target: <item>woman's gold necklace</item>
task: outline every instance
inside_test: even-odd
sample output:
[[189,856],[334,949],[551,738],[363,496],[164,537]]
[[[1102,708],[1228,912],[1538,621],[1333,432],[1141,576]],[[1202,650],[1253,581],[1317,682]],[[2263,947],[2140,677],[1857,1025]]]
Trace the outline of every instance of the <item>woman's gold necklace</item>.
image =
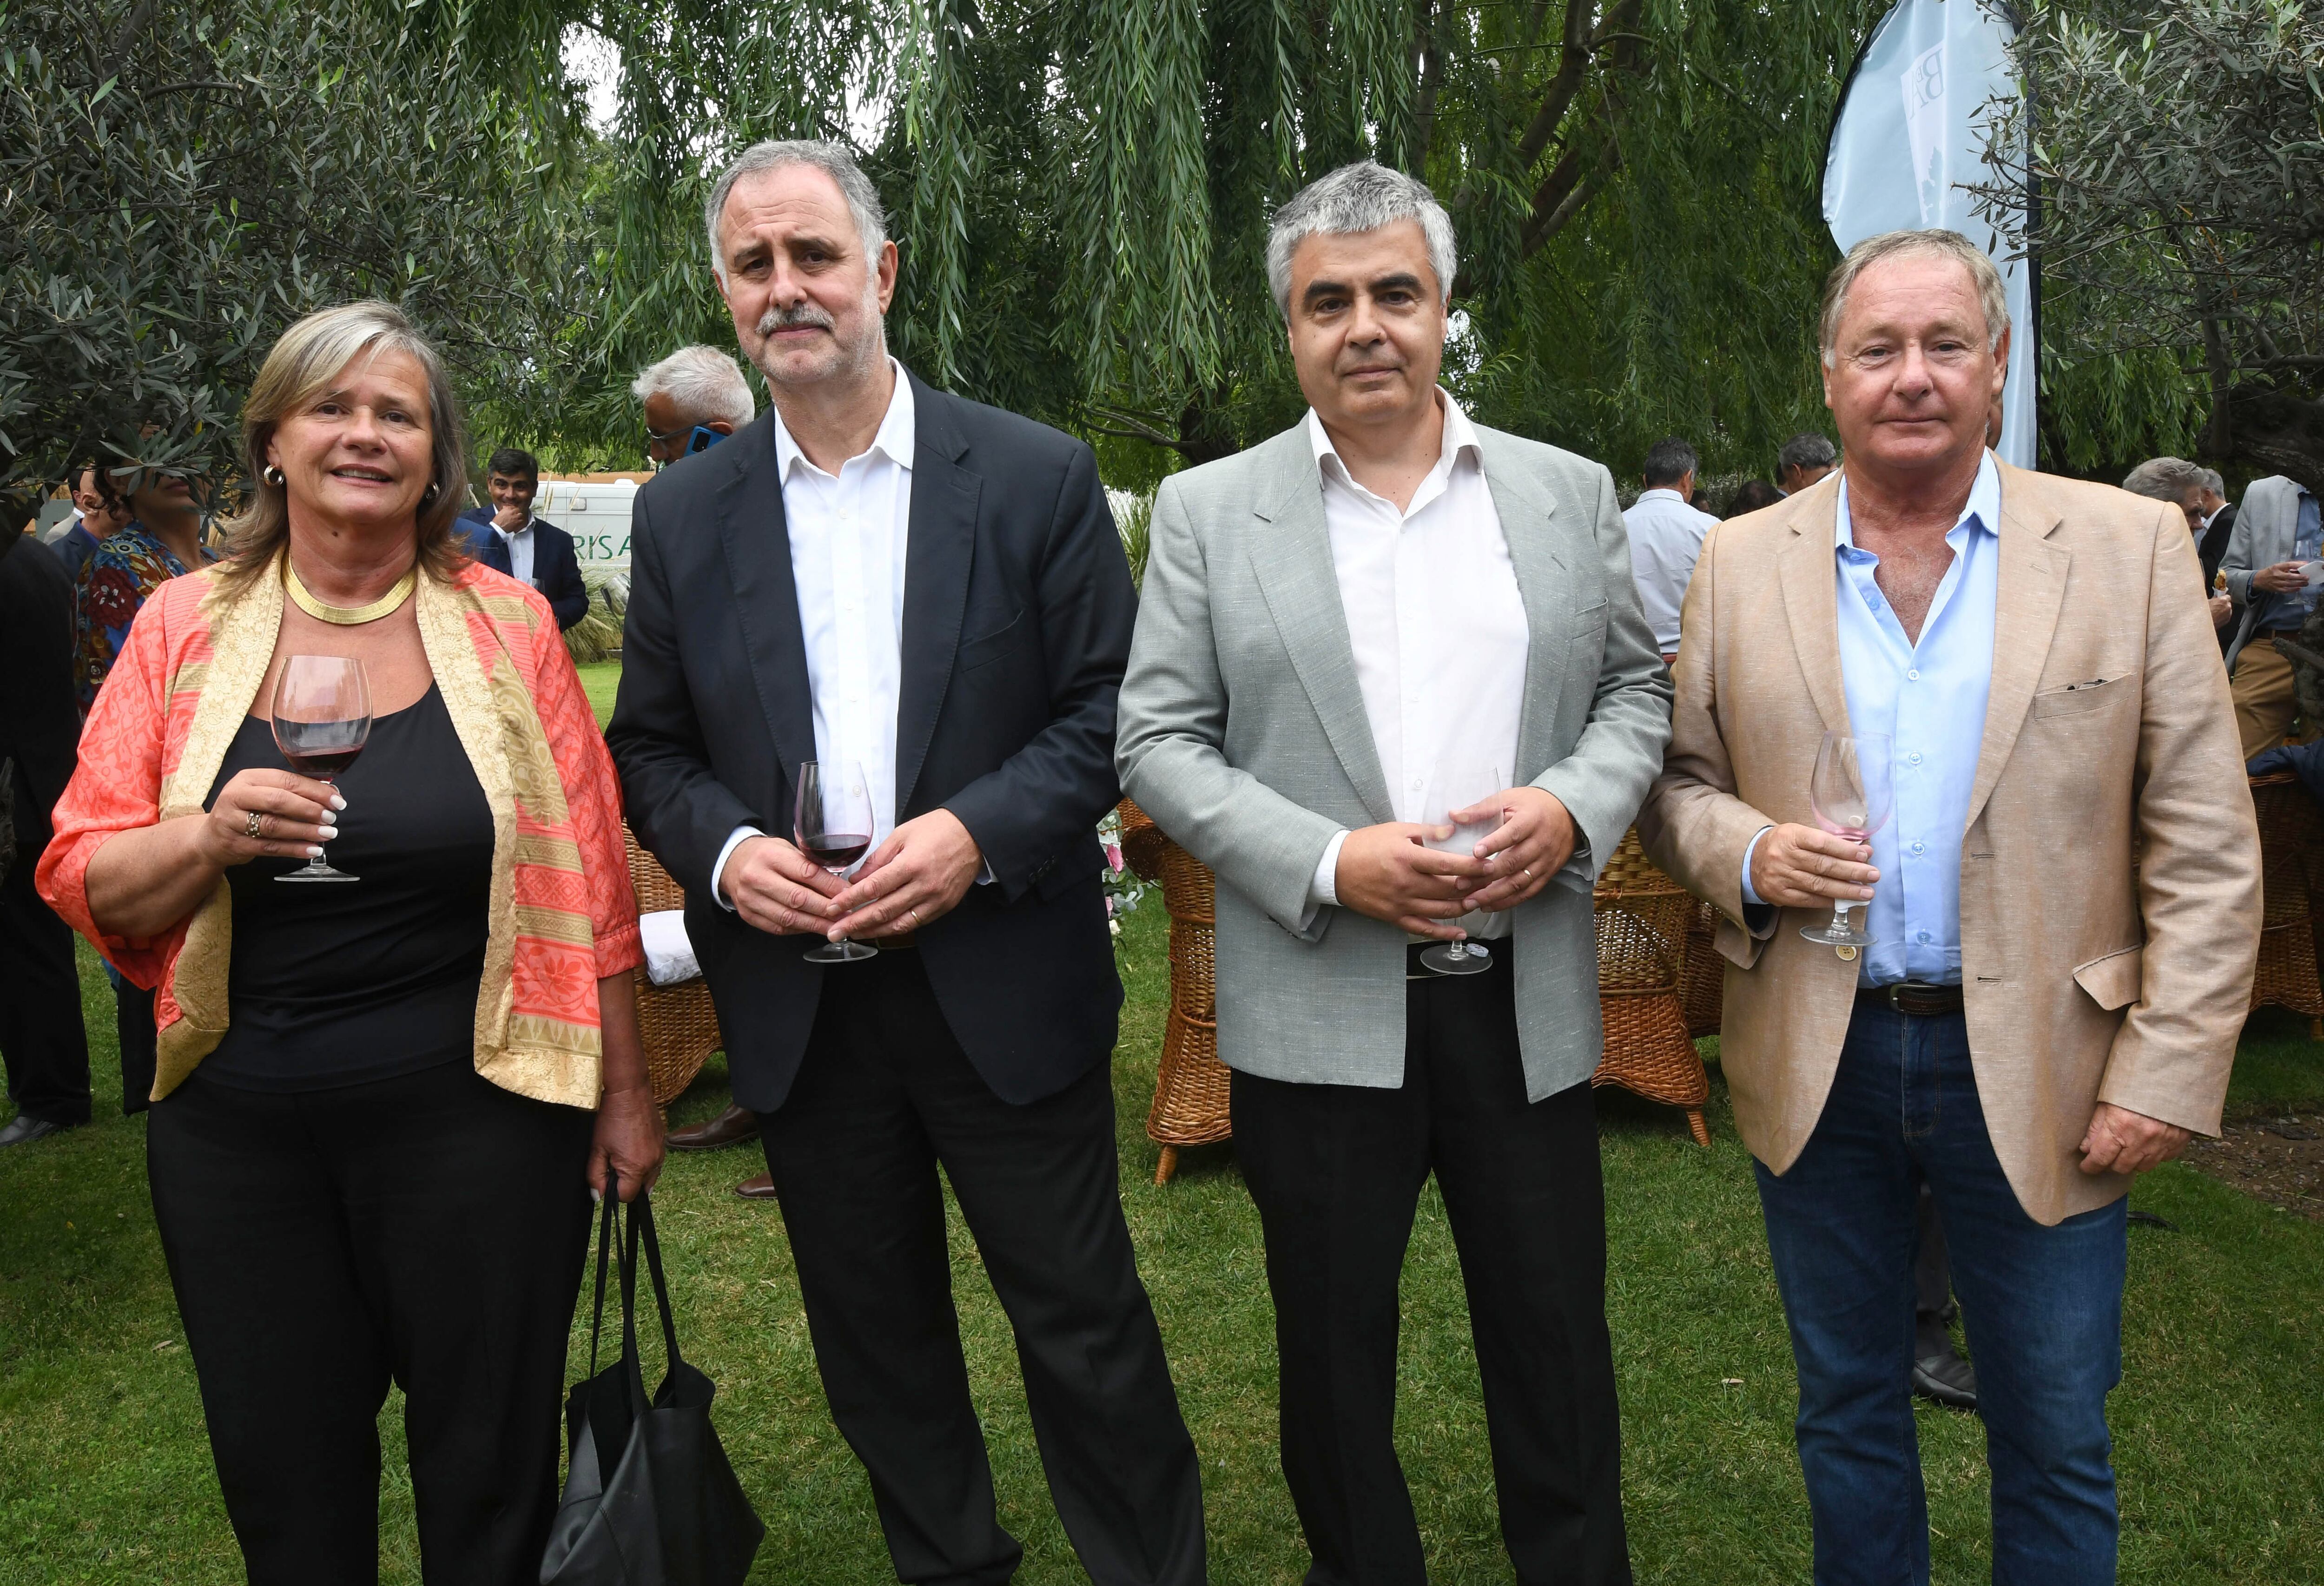
[[301,583],[286,554],[282,564],[286,591],[294,604],[310,616],[333,625],[359,625],[377,620],[399,609],[411,595],[416,585],[416,563],[382,598],[363,606],[352,607],[329,604],[314,596]]

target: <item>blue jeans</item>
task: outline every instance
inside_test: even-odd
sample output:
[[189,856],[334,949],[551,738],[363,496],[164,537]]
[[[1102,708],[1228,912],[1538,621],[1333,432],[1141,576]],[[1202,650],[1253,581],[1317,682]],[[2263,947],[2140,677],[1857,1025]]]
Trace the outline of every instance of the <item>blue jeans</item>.
[[2044,1228],[2026,1214],[2006,1180],[1988,1139],[1961,1016],[1923,1018],[1858,1005],[1831,1093],[1812,1139],[1786,1174],[1757,1169],[1775,1269],[1787,1314],[1801,1392],[1795,1434],[1812,1514],[1817,1586],[1925,1585],[1930,1576],[1926,1509],[1909,1388],[1914,1339],[1917,1186],[1929,1183],[1950,1244],[1954,1281],[1978,1373],[1992,1486],[1993,1579],[2000,1586],[2081,1586],[2115,1581],[2117,1517],[2104,1399],[2120,1376],[2120,1309],[2126,1267],[2126,1199]]

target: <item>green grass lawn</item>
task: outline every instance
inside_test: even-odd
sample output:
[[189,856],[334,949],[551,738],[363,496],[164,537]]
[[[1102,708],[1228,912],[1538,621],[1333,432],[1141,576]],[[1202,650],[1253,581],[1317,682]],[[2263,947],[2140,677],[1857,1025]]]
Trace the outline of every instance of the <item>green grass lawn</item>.
[[[240,1580],[143,1185],[142,1120],[120,1118],[109,991],[83,950],[99,1122],[0,1161],[0,1581],[205,1583]],[[2324,1580],[2324,1231],[2175,1164],[2142,1181],[2135,1201],[2178,1229],[2133,1228],[2124,1384],[2111,1401],[2125,1517],[2123,1580],[2172,1585]],[[1714,1078],[1711,1149],[1693,1147],[1678,1115],[1613,1095],[1602,1102],[1611,1258],[1609,1311],[1624,1393],[1626,1507],[1639,1579],[1658,1583],[1804,1581],[1810,1530],[1789,1430],[1795,1401],[1788,1351],[1746,1156]],[[1214,1581],[1294,1583],[1306,1563],[1276,1462],[1272,1331],[1258,1223],[1227,1146],[1187,1153],[1172,1185],[1151,1184],[1157,1150],[1143,1135],[1168,989],[1159,899],[1129,918],[1120,959],[1129,997],[1115,1070],[1126,1211],[1204,1468]],[[657,1196],[687,1351],[720,1383],[717,1425],[770,1533],[752,1581],[861,1586],[892,1581],[865,1481],[824,1408],[779,1213],[727,1193],[757,1162],[740,1151],[673,1157]],[[1434,1194],[1424,1201],[1405,1279],[1399,1441],[1437,1582],[1507,1582],[1457,1259]],[[1005,1323],[955,1214],[953,1262],[977,1401],[988,1429],[1004,1521],[1026,1541],[1028,1586],[1083,1581],[1047,1498]],[[1988,1566],[1982,1433],[1974,1417],[1920,1407],[1938,1581],[1984,1581]],[[2324,1052],[2295,1020],[2255,1019],[2237,1077],[2237,1104],[2324,1106]],[[420,1580],[396,1401],[386,1407],[385,1579]],[[715,1065],[672,1111],[678,1124],[706,1117],[726,1102]],[[617,668],[584,669],[603,713]]]
[[[118,1117],[108,990],[89,959],[84,979],[97,1066],[98,1123],[0,1158],[0,1581],[227,1582],[240,1579],[143,1184],[143,1121]],[[2112,1400],[2126,1520],[2123,1579],[2144,1583],[2318,1580],[2324,1554],[2324,1231],[2174,1164],[2143,1182],[2136,1200],[2179,1229],[2134,1228],[2125,1384]],[[1641,1581],[1678,1582],[1805,1579],[1810,1533],[1789,1434],[1794,1394],[1746,1156],[1716,1093],[1711,1150],[1692,1147],[1675,1114],[1610,1096],[1604,1106],[1611,1249],[1611,1315],[1624,1395],[1627,1510]],[[1271,1324],[1257,1221],[1226,1147],[1188,1153],[1175,1184],[1152,1185],[1157,1150],[1142,1135],[1167,991],[1160,909],[1149,906],[1129,919],[1121,959],[1130,996],[1115,1070],[1126,1209],[1204,1464],[1214,1580],[1290,1583],[1305,1563],[1276,1462]],[[720,1382],[718,1425],[770,1531],[753,1581],[874,1585],[891,1579],[862,1475],[825,1416],[778,1213],[726,1193],[755,1163],[742,1150],[673,1158],[658,1196],[688,1351]],[[1399,1440],[1439,1582],[1506,1581],[1458,1268],[1439,1202],[1425,1202],[1406,1272]],[[1002,1318],[955,1218],[954,1249],[960,1305],[1006,1521],[1027,1541],[1027,1583],[1083,1580],[1047,1502]],[[1984,1580],[1987,1531],[1981,1430],[1973,1417],[1920,1409],[1939,1581]],[[419,1580],[397,1404],[385,1412],[387,1580]],[[2263,1044],[2269,1098],[2324,1096],[2324,1050],[2291,1041],[2289,1026]],[[723,1075],[714,1068],[673,1111],[682,1123],[724,1105]]]
[[618,659],[578,664],[577,668],[584,687],[601,725],[610,719],[622,667]]

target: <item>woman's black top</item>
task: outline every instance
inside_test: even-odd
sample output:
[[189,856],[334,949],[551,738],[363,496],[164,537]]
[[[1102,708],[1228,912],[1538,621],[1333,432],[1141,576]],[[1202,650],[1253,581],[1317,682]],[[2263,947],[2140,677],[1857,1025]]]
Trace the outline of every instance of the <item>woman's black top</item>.
[[[241,1089],[303,1092],[387,1078],[474,1056],[474,1029],[486,940],[494,832],[491,811],[438,688],[414,705],[374,720],[364,750],[337,782],[347,803],[327,855],[330,864],[360,879],[347,883],[281,883],[274,879],[305,862],[263,858],[227,869],[232,901],[228,1031],[199,1069],[204,1078]],[[266,718],[244,717],[205,805],[245,768],[288,770]]]

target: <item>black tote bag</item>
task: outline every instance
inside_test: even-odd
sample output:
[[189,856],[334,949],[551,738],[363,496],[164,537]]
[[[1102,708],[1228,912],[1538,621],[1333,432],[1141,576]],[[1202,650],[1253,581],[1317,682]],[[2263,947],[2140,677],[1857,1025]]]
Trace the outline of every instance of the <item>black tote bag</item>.
[[[603,1201],[589,1377],[572,1387],[567,1406],[569,1459],[567,1484],[540,1569],[541,1586],[740,1586],[765,1532],[723,1452],[709,1415],[715,1385],[680,1356],[648,1194],[636,1197],[623,1238],[613,1185]],[[650,1402],[644,1393],[634,1314],[638,1247],[642,1242],[665,1336],[669,1370]],[[597,1362],[609,1262],[619,1250],[623,1351],[619,1360],[599,1371]]]

